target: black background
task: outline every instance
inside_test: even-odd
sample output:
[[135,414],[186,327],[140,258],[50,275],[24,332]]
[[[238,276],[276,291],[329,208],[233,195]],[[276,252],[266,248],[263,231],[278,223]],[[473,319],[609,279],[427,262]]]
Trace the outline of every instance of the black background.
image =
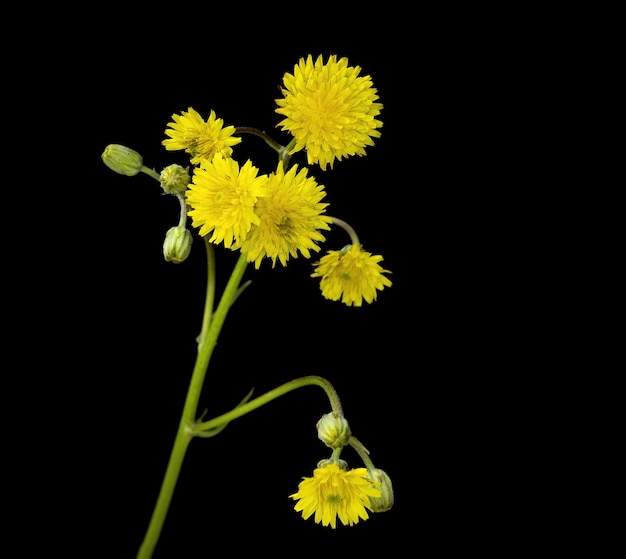
[[[33,60],[33,70],[54,70],[37,83],[36,131],[46,136],[45,165],[28,151],[24,182],[38,195],[27,216],[39,235],[31,244],[39,282],[20,311],[19,327],[27,346],[19,357],[38,370],[31,416],[37,419],[25,446],[38,455],[37,495],[20,503],[26,521],[44,527],[43,545],[68,556],[134,557],[149,522],[172,445],[194,360],[201,318],[206,272],[203,247],[198,239],[188,261],[177,266],[162,260],[162,236],[178,219],[178,206],[149,176],[123,177],[106,168],[99,157],[108,143],[122,143],[142,153],[146,165],[159,170],[173,162],[185,164],[184,154],[166,151],[161,144],[171,115],[193,107],[206,117],[212,108],[228,124],[261,128],[285,143],[274,108],[282,78],[302,56],[337,54],[372,77],[383,105],[381,136],[364,156],[336,162],[333,170],[311,169],[326,189],[329,212],[354,226],[366,250],[382,255],[393,282],[373,303],[357,309],[323,299],[307,259],[245,272],[252,283],[231,310],[214,353],[200,405],[211,417],[232,408],[252,387],[257,395],[299,375],[320,374],[335,384],[354,434],[369,448],[374,463],[391,475],[397,499],[393,509],[354,526],[331,529],[303,520],[288,497],[328,451],[316,437],[315,422],[328,410],[323,392],[314,386],[298,390],[230,424],[218,437],[191,443],[155,557],[167,559],[266,552],[281,556],[327,553],[349,555],[383,549],[392,557],[429,549],[431,558],[458,551],[497,552],[500,545],[523,547],[525,538],[501,539],[512,529],[506,515],[522,479],[508,477],[512,460],[520,460],[501,418],[528,380],[514,375],[525,364],[525,349],[514,345],[509,320],[524,296],[508,280],[522,271],[503,259],[500,236],[511,206],[502,184],[517,181],[516,167],[504,171],[493,162],[510,110],[496,102],[510,84],[490,80],[502,62],[486,63],[484,53],[495,47],[469,32],[457,38],[463,14],[398,14],[389,8],[366,16],[280,13],[279,21],[261,24],[260,14],[190,10],[179,6],[159,18],[104,11],[62,31]],[[264,173],[273,170],[275,154],[257,138],[246,136],[233,155],[252,159]],[[218,277],[223,283],[237,255],[217,248]],[[341,248],[349,238],[334,228],[323,248]],[[531,517],[516,522],[530,533],[538,528]],[[354,468],[361,464],[348,448],[343,456]]]

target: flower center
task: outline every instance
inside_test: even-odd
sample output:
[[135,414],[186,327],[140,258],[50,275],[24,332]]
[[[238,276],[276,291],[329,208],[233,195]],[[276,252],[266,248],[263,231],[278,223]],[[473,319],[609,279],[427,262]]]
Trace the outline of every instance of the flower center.
[[341,502],[342,501],[342,497],[339,495],[335,494],[331,494],[327,496],[327,501],[332,504],[337,504]]

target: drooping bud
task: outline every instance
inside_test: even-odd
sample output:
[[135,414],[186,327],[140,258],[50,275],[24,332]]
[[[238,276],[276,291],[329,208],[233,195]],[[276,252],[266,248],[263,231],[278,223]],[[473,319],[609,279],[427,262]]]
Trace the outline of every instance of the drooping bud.
[[365,479],[369,479],[381,492],[381,497],[370,497],[370,504],[373,512],[383,512],[391,509],[394,503],[394,494],[391,480],[384,470],[378,469],[370,469]]
[[169,194],[182,194],[187,188],[191,180],[188,167],[186,168],[176,164],[173,164],[163,169],[160,175],[160,183],[164,191]]
[[190,232],[183,226],[177,226],[171,228],[167,231],[163,246],[163,253],[166,261],[176,263],[180,263],[187,259],[190,253],[193,238]]
[[347,444],[351,435],[351,431],[348,422],[341,413],[335,412],[324,414],[316,425],[319,439],[330,448],[335,449],[343,447]]
[[117,144],[109,144],[105,149],[101,156],[105,165],[117,173],[128,176],[135,176],[143,169],[143,158],[139,153],[125,146]]

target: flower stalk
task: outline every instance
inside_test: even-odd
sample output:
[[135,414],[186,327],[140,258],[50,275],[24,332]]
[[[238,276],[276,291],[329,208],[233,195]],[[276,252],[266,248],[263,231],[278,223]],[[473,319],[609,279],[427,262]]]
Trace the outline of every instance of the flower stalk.
[[[179,476],[188,445],[192,437],[186,426],[195,422],[199,399],[211,356],[226,317],[236,296],[240,284],[247,265],[245,254],[241,254],[232,272],[213,317],[204,321],[196,360],[179,425],[162,485],[147,531],[138,553],[137,559],[149,559],[152,555],[161,533]],[[213,290],[207,289],[208,295]]]
[[345,221],[336,217],[331,217],[332,223],[339,226],[347,232],[350,237],[352,245],[361,245],[357,234],[353,227],[351,226]]
[[248,402],[248,395],[239,406],[228,412],[207,421],[196,422],[198,404],[211,356],[228,312],[240,291],[240,284],[247,265],[246,256],[242,253],[235,266],[214,315],[207,310],[212,307],[215,279],[213,252],[212,244],[206,241],[209,269],[202,331],[198,339],[198,354],[192,375],[178,429],[158,498],[145,536],[136,559],[150,559],[157,544],[169,509],[188,446],[194,436],[205,437],[213,436],[232,420],[242,416],[296,389],[311,385],[321,387],[328,398],[333,412],[342,413],[341,403],[338,395],[331,383],[322,377],[314,375],[301,377],[283,384]]
[[202,436],[202,432],[206,431],[210,431],[220,426],[244,415],[294,390],[307,386],[318,386],[322,388],[329,400],[332,410],[338,413],[342,413],[341,403],[335,389],[329,381],[322,377],[314,375],[310,375],[294,379],[279,386],[248,402],[239,406],[228,412],[207,421],[196,423],[188,427],[187,431],[192,436]]

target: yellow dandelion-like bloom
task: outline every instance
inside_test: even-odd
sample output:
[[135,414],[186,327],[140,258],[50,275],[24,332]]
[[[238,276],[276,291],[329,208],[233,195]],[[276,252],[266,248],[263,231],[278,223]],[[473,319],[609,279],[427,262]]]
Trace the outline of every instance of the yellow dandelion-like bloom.
[[369,517],[367,510],[372,510],[370,503],[370,497],[376,498],[381,496],[381,491],[366,477],[368,473],[367,468],[359,468],[348,470],[342,470],[337,463],[331,463],[323,467],[315,469],[312,478],[303,478],[298,487],[298,492],[288,496],[297,501],[294,508],[298,512],[302,511],[302,515],[305,520],[315,513],[314,519],[316,523],[336,528],[336,520],[338,516],[342,524],[351,526]]
[[361,245],[355,244],[338,251],[330,251],[315,264],[316,268],[311,277],[321,277],[320,286],[323,296],[329,300],[338,301],[341,297],[341,302],[347,305],[361,307],[363,298],[368,304],[375,300],[377,295],[377,290],[382,290],[385,286],[389,287],[393,283],[383,274],[391,272],[382,268],[379,263],[383,260],[382,256],[363,251]]
[[365,155],[365,147],[373,145],[373,138],[381,137],[378,129],[383,123],[376,118],[380,113],[382,106],[370,76],[359,76],[361,68],[349,66],[347,57],[337,59],[337,55],[331,55],[325,65],[321,54],[314,62],[310,54],[305,61],[303,57],[295,67],[293,74],[286,73],[283,78],[283,98],[275,100],[278,106],[275,112],[286,117],[277,125],[293,135],[297,142],[291,154],[306,148],[308,164],[317,163],[324,171],[329,164],[332,170],[334,160],[354,155]]
[[200,167],[195,169],[192,180],[186,192],[186,200],[191,209],[188,214],[192,219],[192,225],[199,228],[200,236],[212,235],[209,240],[214,243],[223,242],[225,247],[235,250],[240,247],[253,224],[259,224],[260,220],[254,209],[259,198],[266,195],[267,175],[256,176],[259,170],[248,161],[240,168],[235,160],[216,154],[212,161],[202,160]]
[[315,178],[307,176],[308,171],[306,167],[298,171],[298,165],[293,165],[286,174],[280,162],[276,172],[270,175],[267,185],[267,196],[259,199],[256,205],[255,211],[260,220],[250,231],[243,243],[241,250],[247,254],[247,260],[254,263],[258,270],[264,257],[271,258],[273,268],[277,259],[285,266],[290,256],[297,257],[298,250],[308,259],[311,251],[319,250],[317,243],[326,240],[320,230],[330,230],[331,217],[322,215],[328,204],[321,202],[325,196],[324,187],[316,183]]
[[212,160],[216,153],[229,158],[232,154],[232,147],[242,141],[242,137],[234,137],[235,127],[231,126],[223,127],[223,120],[217,118],[215,113],[212,109],[208,118],[205,122],[199,113],[192,108],[187,111],[183,111],[180,115],[176,114],[172,115],[173,122],[169,122],[165,134],[170,137],[161,142],[168,151],[182,150],[191,155],[191,163],[195,165],[200,163],[202,159]]

